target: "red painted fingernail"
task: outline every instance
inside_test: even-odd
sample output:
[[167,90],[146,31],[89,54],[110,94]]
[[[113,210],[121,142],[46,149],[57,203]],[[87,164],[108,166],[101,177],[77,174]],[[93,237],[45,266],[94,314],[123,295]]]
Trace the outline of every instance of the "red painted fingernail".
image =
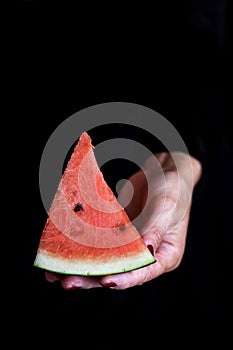
[[154,250],[152,245],[148,245],[148,248],[152,255],[154,255]]
[[72,287],[68,288],[68,290],[72,290],[79,289],[82,287],[74,286],[70,286]]
[[111,287],[115,287],[116,285],[116,283],[112,282],[106,282],[108,283],[104,283],[103,286],[106,287],[110,288]]

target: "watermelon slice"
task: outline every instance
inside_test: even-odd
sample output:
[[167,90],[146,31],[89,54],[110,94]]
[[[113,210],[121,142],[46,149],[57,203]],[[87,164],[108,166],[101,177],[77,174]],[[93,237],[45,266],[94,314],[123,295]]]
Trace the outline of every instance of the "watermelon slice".
[[140,268],[155,262],[156,260],[150,252],[136,228],[132,223],[105,180],[95,158],[91,139],[87,132],[83,132],[80,137],[67,164],[50,208],[48,217],[42,232],[35,259],[34,266],[47,270],[63,274],[94,276],[120,273]]

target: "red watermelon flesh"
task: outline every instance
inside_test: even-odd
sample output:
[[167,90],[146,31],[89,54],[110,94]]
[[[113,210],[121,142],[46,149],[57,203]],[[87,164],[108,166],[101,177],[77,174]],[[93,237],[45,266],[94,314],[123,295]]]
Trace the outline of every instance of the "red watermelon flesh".
[[51,206],[47,220],[43,229],[36,256],[34,266],[47,270],[65,274],[93,276],[119,273],[136,269],[155,262],[155,259],[148,249],[136,228],[131,222],[126,212],[121,206],[105,180],[96,160],[94,153],[91,139],[87,132],[82,133],[63,174]]

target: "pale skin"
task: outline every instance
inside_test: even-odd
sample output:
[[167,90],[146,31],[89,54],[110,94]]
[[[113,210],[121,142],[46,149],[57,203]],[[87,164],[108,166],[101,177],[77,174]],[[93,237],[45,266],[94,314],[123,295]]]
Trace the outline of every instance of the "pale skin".
[[181,262],[185,249],[193,191],[201,176],[202,171],[202,167],[199,161],[188,154],[180,152],[164,152],[152,156],[150,160],[146,162],[144,168],[135,174],[129,179],[134,188],[132,200],[129,203],[129,183],[126,183],[121,192],[118,199],[122,204],[127,203],[126,210],[129,216],[140,232],[144,241],[157,260],[154,264],[132,271],[114,275],[109,275],[100,277],[66,276],[45,271],[45,279],[50,282],[60,281],[62,287],[67,290],[71,290],[79,288],[86,289],[104,287],[121,290],[143,284],[161,275],[177,268]]

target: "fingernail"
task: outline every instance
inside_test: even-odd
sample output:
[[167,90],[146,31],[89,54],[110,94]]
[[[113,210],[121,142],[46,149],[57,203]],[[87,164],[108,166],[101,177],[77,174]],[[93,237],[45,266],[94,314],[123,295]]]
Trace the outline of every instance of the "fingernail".
[[112,282],[106,282],[108,283],[104,283],[103,286],[108,288],[113,287],[117,286],[116,285],[116,283]]
[[80,289],[81,287],[73,285],[68,288],[67,289],[71,291],[71,290]]
[[45,275],[46,280],[51,283],[53,283],[60,280],[60,277],[48,272],[46,272]]
[[147,246],[152,255],[154,255],[154,250],[152,245],[149,245]]

